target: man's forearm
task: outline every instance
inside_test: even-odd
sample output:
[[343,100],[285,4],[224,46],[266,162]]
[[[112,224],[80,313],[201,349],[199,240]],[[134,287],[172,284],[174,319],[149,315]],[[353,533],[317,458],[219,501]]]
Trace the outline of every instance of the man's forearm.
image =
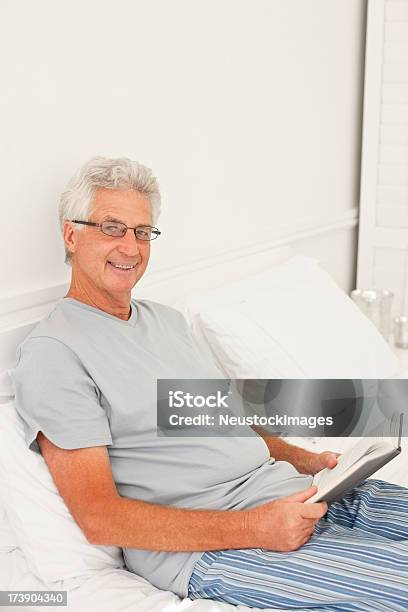
[[247,548],[256,545],[249,541],[250,536],[246,527],[247,512],[241,511],[186,510],[118,497],[117,498],[95,502],[89,511],[85,533],[90,542],[101,545],[110,545],[160,551],[199,551],[235,548]]
[[271,456],[280,461],[286,461],[292,464],[300,473],[310,474],[312,470],[313,460],[315,458],[316,454],[296,446],[289,444],[277,436],[272,436],[266,431],[258,427],[253,426],[252,428],[263,438],[268,447]]

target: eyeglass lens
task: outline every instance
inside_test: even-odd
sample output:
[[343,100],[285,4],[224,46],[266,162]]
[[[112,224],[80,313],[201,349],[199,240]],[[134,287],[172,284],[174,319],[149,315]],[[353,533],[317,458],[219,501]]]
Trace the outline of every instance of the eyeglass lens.
[[[102,232],[109,236],[118,237],[123,237],[128,229],[126,225],[118,222],[105,221],[101,223],[101,228]],[[135,234],[138,239],[143,240],[152,240],[158,237],[158,233],[156,229],[149,226],[138,226],[135,230]]]

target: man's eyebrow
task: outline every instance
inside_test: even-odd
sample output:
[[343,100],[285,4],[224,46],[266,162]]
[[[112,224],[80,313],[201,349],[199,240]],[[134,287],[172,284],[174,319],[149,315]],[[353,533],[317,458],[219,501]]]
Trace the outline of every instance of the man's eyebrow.
[[[109,221],[121,223],[124,225],[127,225],[123,220],[116,218],[110,215],[106,215],[105,217],[104,215],[100,221],[100,222],[107,221]],[[148,223],[139,223],[138,226],[149,226],[150,228],[150,224]]]
[[111,221],[115,222],[124,223],[123,221],[112,216],[108,215],[103,217],[101,221]]

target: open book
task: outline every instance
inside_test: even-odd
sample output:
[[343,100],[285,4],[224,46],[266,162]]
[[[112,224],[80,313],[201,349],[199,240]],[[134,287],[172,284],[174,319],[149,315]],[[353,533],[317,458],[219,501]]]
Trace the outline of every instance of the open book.
[[318,488],[317,493],[307,500],[306,503],[322,501],[330,502],[338,499],[351,489],[357,486],[395,457],[401,453],[401,440],[403,424],[403,413],[398,417],[398,439],[373,437],[363,438],[343,455],[339,456],[337,465],[332,469],[326,468],[317,473],[314,477],[313,482]]

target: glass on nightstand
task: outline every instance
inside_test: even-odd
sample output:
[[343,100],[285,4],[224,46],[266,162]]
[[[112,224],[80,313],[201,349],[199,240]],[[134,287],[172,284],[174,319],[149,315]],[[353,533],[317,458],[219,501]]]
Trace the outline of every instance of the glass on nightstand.
[[356,289],[351,292],[350,297],[364,314],[369,318],[386,340],[388,343],[391,332],[391,311],[394,293],[387,289]]

